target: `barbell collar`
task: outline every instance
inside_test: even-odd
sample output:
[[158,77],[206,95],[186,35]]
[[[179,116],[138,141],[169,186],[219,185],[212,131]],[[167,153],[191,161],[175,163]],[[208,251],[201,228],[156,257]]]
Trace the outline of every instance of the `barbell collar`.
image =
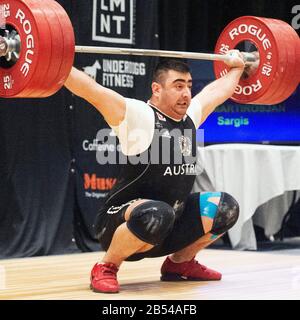
[[9,48],[8,39],[7,39],[4,37],[0,36],[0,57],[5,56],[8,52]]
[[12,34],[10,35],[8,31],[7,33],[7,37],[4,37],[0,36],[0,57],[5,56],[8,61],[9,61],[14,53],[17,58],[19,57],[20,47],[20,42],[18,38],[15,38],[16,34]]

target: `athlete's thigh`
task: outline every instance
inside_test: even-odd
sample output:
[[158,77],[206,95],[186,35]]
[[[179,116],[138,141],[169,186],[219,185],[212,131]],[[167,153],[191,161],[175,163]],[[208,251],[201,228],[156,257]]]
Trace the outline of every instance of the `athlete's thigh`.
[[205,234],[200,213],[199,196],[201,195],[198,193],[190,194],[186,202],[184,210],[180,217],[175,221],[174,227],[171,233],[165,240],[161,248],[162,253],[169,254],[178,251],[195,242]]
[[122,204],[115,205],[105,207],[100,209],[97,216],[96,220],[95,227],[96,236],[104,250],[107,250],[111,242],[113,236],[117,228],[126,221],[125,215],[129,207],[134,205],[140,199],[134,199],[129,201]]
[[199,193],[190,194],[186,202],[184,211],[181,215],[175,222],[172,230],[168,236],[164,239],[163,243],[146,252],[134,255],[128,258],[127,260],[139,260],[148,257],[157,257],[167,255],[175,252],[184,248],[189,245],[193,243],[204,235],[204,232],[200,213],[199,200]]

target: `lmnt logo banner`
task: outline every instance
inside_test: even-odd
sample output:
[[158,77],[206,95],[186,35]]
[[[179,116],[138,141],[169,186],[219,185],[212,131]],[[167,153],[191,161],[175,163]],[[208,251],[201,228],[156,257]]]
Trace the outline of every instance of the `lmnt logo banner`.
[[93,0],[93,34],[92,39],[95,41],[120,44],[134,44],[134,26],[135,0]]

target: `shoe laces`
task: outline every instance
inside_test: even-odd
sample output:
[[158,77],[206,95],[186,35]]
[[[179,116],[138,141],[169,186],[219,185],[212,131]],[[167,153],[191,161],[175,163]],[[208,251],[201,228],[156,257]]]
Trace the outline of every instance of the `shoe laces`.
[[207,267],[199,263],[197,260],[193,259],[192,262],[194,265],[199,266],[204,272],[207,268]]
[[118,271],[118,269],[114,264],[110,263],[99,263],[97,266],[99,267],[95,269],[92,274],[92,277],[101,277],[105,276],[107,278],[116,278],[116,275]]
[[116,274],[118,270],[118,269],[115,265],[110,263],[107,263],[102,265],[102,270],[103,274],[108,275],[116,275]]

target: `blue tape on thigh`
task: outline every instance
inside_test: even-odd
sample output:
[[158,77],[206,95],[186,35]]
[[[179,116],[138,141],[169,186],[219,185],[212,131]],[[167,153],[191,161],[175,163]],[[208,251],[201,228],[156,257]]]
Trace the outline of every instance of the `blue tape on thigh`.
[[206,193],[201,193],[199,199],[200,215],[206,217],[213,219],[214,219],[218,209],[218,205],[207,200],[212,197],[221,197],[221,192],[204,192]]

